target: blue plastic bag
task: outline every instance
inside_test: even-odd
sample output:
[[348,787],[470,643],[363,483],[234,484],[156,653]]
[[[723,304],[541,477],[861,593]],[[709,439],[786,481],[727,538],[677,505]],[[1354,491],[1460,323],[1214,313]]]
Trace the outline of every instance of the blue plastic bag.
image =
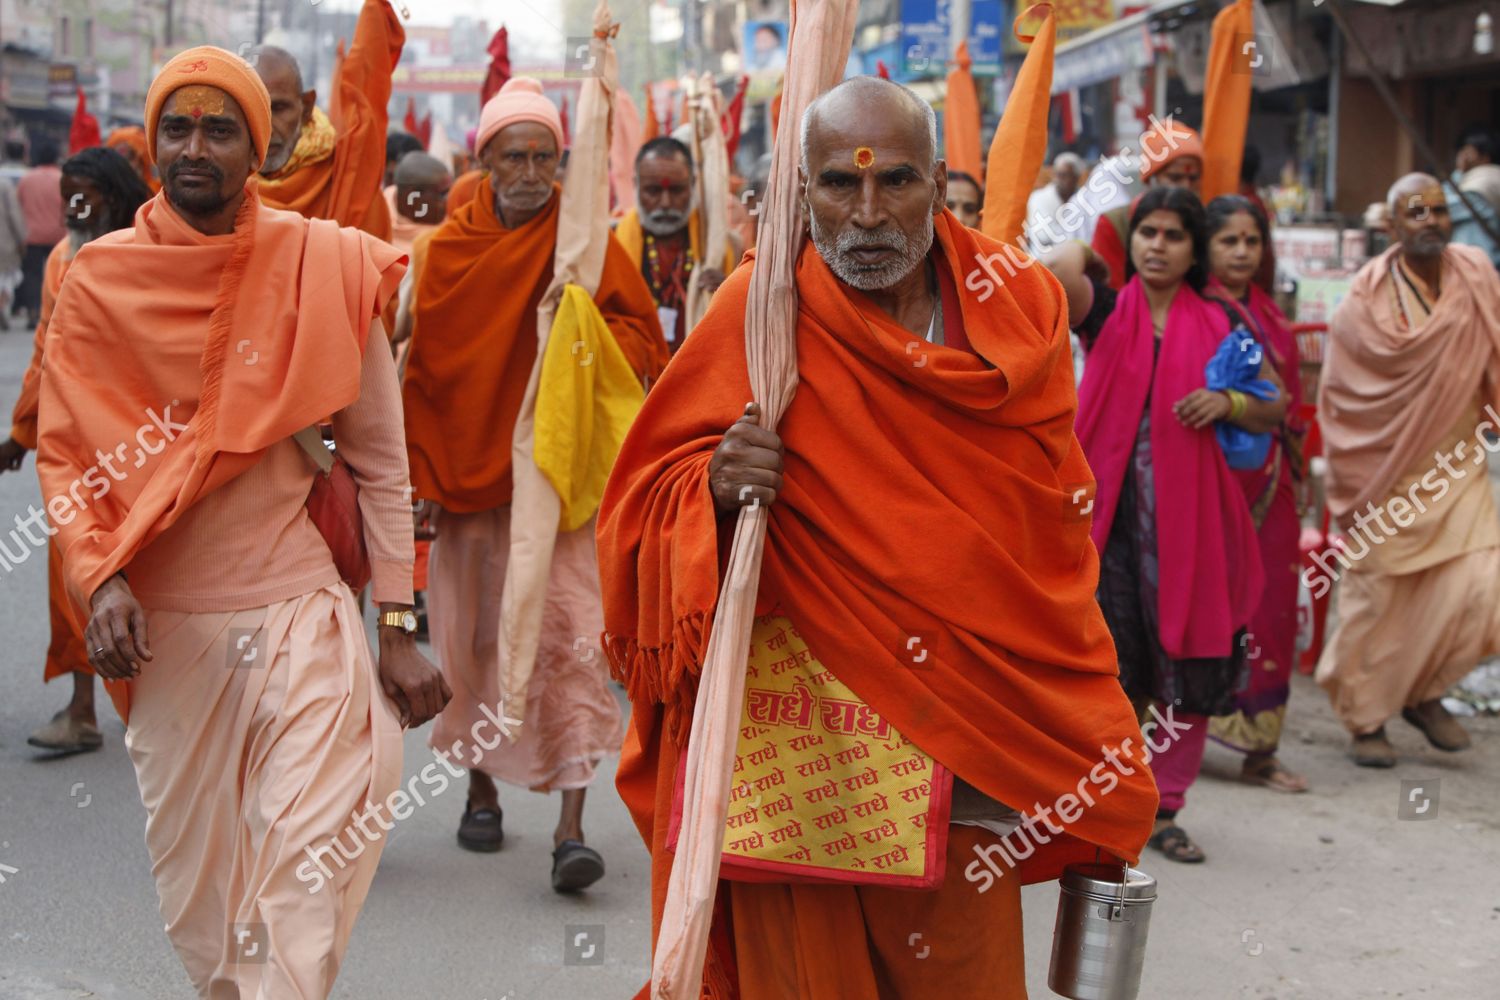
[[[1221,343],[1205,369],[1206,388],[1212,391],[1238,390],[1263,400],[1274,400],[1279,392],[1272,382],[1258,378],[1264,358],[1263,348],[1242,326],[1230,332]],[[1272,442],[1272,433],[1252,433],[1226,421],[1219,421],[1216,426],[1216,436],[1230,467],[1234,469],[1258,469],[1264,464]]]

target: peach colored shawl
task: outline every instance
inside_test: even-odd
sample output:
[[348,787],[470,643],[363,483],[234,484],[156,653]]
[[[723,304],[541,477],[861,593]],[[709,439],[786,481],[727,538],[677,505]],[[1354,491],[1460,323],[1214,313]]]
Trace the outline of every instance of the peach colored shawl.
[[1385,497],[1400,477],[1425,457],[1482,391],[1486,402],[1500,402],[1500,279],[1481,250],[1451,244],[1442,255],[1441,293],[1429,318],[1412,330],[1401,328],[1389,276],[1399,245],[1364,266],[1333,317],[1317,404],[1329,465],[1327,494],[1330,511],[1339,519]]

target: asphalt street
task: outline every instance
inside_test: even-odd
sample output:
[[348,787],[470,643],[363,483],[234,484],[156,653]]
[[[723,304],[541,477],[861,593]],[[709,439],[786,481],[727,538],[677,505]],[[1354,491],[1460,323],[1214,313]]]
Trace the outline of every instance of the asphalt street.
[[[1210,856],[1206,864],[1184,867],[1149,853],[1143,864],[1160,882],[1141,997],[1174,1000],[1426,997],[1442,1000],[1493,999],[1500,921],[1500,719],[1469,720],[1477,747],[1466,755],[1440,755],[1400,720],[1390,729],[1403,761],[1393,772],[1361,771],[1344,759],[1346,740],[1315,685],[1297,678],[1284,759],[1310,778],[1312,793],[1291,797],[1237,783],[1238,757],[1215,747],[1180,819]],[[547,882],[557,800],[524,791],[502,791],[508,840],[499,855],[467,854],[453,842],[464,794],[456,785],[395,827],[333,995],[346,1000],[626,1000],[646,981],[649,969],[648,857],[613,787],[611,760],[590,796],[584,828],[609,865],[607,877],[584,896],[557,897]],[[118,719],[104,706],[104,750],[51,760],[26,745],[25,737],[68,699],[67,681],[39,683],[48,635],[43,551],[0,576],[0,677],[0,985],[2,1000],[85,998],[169,1000],[193,995],[162,930],[143,837],[144,817]],[[1033,998],[1053,996],[1045,982],[1058,889],[1052,883],[1025,890],[1027,959]],[[41,501],[31,458],[21,473],[0,476],[0,531]],[[0,334],[0,408],[11,405],[30,350],[29,335]],[[408,779],[432,760],[421,731],[406,735]],[[944,1000],[989,997],[983,983],[962,991],[933,989]]]

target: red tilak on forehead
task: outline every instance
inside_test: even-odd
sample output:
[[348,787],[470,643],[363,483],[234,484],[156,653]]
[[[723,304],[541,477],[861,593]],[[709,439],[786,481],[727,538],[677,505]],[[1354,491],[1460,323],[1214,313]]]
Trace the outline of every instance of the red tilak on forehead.
[[670,193],[674,187],[669,180],[662,180],[659,184],[660,190],[664,193]]
[[190,110],[191,115],[196,119],[202,118],[203,110],[201,107],[196,107]]
[[533,139],[528,141],[528,148],[533,151],[537,149],[539,144],[537,140]]

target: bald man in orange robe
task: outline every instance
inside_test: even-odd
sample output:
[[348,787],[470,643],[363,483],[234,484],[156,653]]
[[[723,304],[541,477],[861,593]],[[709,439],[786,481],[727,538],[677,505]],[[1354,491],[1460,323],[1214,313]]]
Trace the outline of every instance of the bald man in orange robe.
[[342,226],[354,226],[389,242],[393,223],[382,192],[392,74],[400,59],[406,34],[388,0],[365,0],[356,25],[353,43],[334,71],[330,112],[326,114],[316,106],[316,90],[304,88],[304,80],[296,60],[284,50],[266,45],[257,52],[253,63],[272,97],[272,134],[265,161],[260,170],[260,196],[267,205],[297,212],[308,218],[330,219]]
[[808,109],[802,197],[812,236],[796,261],[798,387],[776,431],[760,426],[747,369],[744,323],[753,265],[731,275],[647,399],[615,465],[598,520],[607,656],[634,705],[616,783],[652,854],[653,934],[659,933],[682,802],[678,789],[694,723],[695,698],[719,590],[723,554],[742,505],[770,505],[724,856],[705,972],[705,997],[745,1000],[853,1000],[974,996],[1011,1000],[1025,997],[1020,884],[1054,878],[1066,862],[1137,858],[1158,803],[1132,708],[1119,687],[1113,645],[1094,597],[1099,559],[1089,539],[1091,475],[1072,427],[1075,410],[1065,299],[1058,283],[1040,267],[983,286],[962,279],[1002,245],[962,225],[945,209],[946,177],[930,106],[899,84],[861,76],[832,89]]
[[[270,97],[252,68],[234,53],[203,45],[169,60],[147,93],[146,126],[165,185],[127,227],[84,246],[72,263],[48,328],[41,385],[38,469],[71,597],[83,613],[89,659],[119,709],[147,817],[145,836],[165,929],[199,996],[312,1000],[328,997],[393,820],[401,815],[401,727],[431,719],[449,696],[440,674],[417,650],[411,608],[412,540],[399,388],[377,315],[404,272],[398,252],[365,233],[264,206],[249,180],[264,158],[270,131]],[[324,452],[315,426],[330,420],[355,482],[380,622],[380,657],[374,660],[357,603],[307,505]]]
[[[437,747],[506,712],[499,702],[499,606],[510,552],[513,433],[537,353],[537,308],[553,277],[562,190],[554,180],[563,140],[560,116],[535,79],[516,76],[483,108],[476,145],[490,178],[465,202],[450,201],[448,221],[415,243],[414,327],[403,387],[408,441],[420,522],[436,527],[427,598],[433,645],[455,696],[433,731]],[[582,805],[601,758],[617,750],[622,736],[619,712],[597,644],[601,623],[593,534],[586,528],[560,534],[552,560],[540,646],[516,738],[470,759],[469,798],[457,832],[460,845],[474,851],[499,851],[504,837],[496,780],[536,791],[561,791],[561,814],[554,835],[552,887],[560,892],[581,890],[604,875],[604,859],[583,841]],[[649,289],[617,241],[610,236],[595,303],[629,364],[643,381],[658,375],[669,357]]]

